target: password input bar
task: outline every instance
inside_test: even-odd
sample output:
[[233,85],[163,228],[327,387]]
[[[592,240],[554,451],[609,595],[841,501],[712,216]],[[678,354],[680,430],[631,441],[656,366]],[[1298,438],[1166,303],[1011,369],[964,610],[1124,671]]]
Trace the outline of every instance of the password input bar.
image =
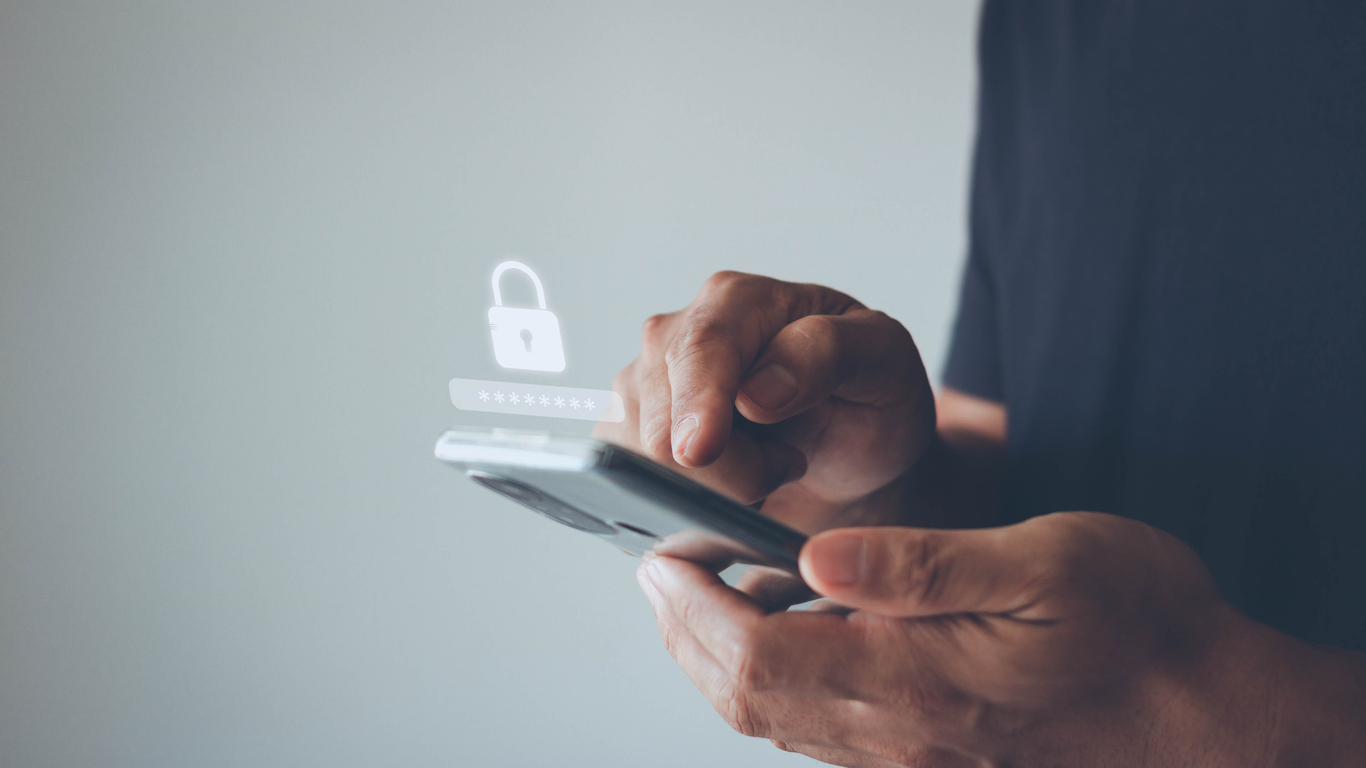
[[620,422],[625,418],[624,405],[620,395],[612,391],[531,384],[455,378],[450,381],[449,386],[452,403],[459,409],[463,410],[597,421]]

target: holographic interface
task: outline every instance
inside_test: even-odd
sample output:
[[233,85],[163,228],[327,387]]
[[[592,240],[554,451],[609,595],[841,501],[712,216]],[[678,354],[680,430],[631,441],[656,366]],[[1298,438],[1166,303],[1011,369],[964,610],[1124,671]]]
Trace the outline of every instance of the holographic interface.
[[[488,321],[495,359],[502,368],[557,373],[565,371],[566,363],[559,319],[547,306],[545,289],[539,276],[527,264],[508,259],[497,265],[492,274],[493,305],[488,309]],[[626,416],[622,397],[613,391],[536,384],[455,378],[448,383],[452,403],[460,410],[595,421],[621,422]],[[535,289],[537,308],[504,306],[501,281],[507,271],[521,272],[530,279]]]
[[[516,261],[505,261],[496,267],[492,279],[494,306],[489,309],[488,318],[496,360],[504,368],[562,373],[566,366],[558,319],[547,307],[544,288],[538,276],[528,266]],[[530,277],[536,290],[538,308],[503,307],[500,280],[507,270],[518,270]]]

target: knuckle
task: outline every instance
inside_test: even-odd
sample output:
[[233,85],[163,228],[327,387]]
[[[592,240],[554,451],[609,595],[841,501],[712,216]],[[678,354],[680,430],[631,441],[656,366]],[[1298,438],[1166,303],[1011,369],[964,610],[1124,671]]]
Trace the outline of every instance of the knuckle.
[[670,437],[671,432],[667,414],[662,416],[652,415],[647,419],[643,419],[641,425],[641,447],[648,453],[662,459],[672,455],[672,447]]
[[750,737],[767,737],[768,728],[749,694],[732,687],[724,693],[718,707],[719,713],[731,728],[742,735]]
[[722,323],[712,320],[701,320],[694,323],[674,337],[664,355],[665,364],[671,368],[682,364],[702,351],[727,346],[735,348],[733,331]]
[[656,346],[665,334],[672,318],[672,314],[655,314],[646,319],[642,325],[641,333],[643,347]]
[[677,377],[671,393],[674,401],[680,403],[685,403],[697,400],[708,394],[715,385],[714,381],[704,372]]
[[733,686],[743,692],[760,692],[772,689],[775,683],[775,679],[763,636],[754,630],[743,633],[736,641],[725,664],[727,675]]
[[770,307],[781,300],[784,295],[780,287],[786,285],[780,281],[764,276],[732,271],[722,271],[711,276],[703,285],[693,306],[739,304],[750,304],[762,307]]
[[[1104,549],[1084,524],[1076,524],[1073,518],[1049,515],[1052,524],[1050,554],[1040,565],[1039,582],[1049,592],[1067,585],[1088,584],[1094,587],[1099,585],[1091,578],[1093,553]],[[1024,524],[1042,525],[1031,520]]]
[[672,450],[670,439],[671,433],[671,403],[666,400],[661,402],[658,398],[653,398],[648,401],[641,400],[638,413],[639,445],[644,451],[661,459],[671,456]]
[[919,353],[912,334],[901,322],[881,311],[875,310],[869,310],[878,323],[885,328],[886,335],[885,340],[887,347],[903,353],[902,358],[909,360],[919,359]]
[[1026,578],[1021,582],[1020,591],[1033,603],[1042,603],[1072,615],[1110,616],[1127,604],[1137,585],[1135,580],[1128,578],[1116,580],[1113,576],[1118,562],[1114,558],[1114,553],[1085,517],[1072,513],[1052,513],[1017,524],[1022,532],[1034,538],[1042,554],[1032,562]]
[[933,610],[944,603],[946,589],[950,581],[950,560],[945,557],[934,536],[924,532],[914,532],[903,551],[901,566],[898,573],[899,581],[907,591],[908,598],[924,609]]
[[899,335],[903,335],[909,339],[911,335],[902,323],[882,310],[870,309],[859,309],[858,313],[865,314],[878,324],[884,326],[889,330]]
[[697,317],[688,326],[673,338],[669,348],[669,353],[675,358],[684,353],[692,352],[697,347],[730,340],[734,337],[733,330],[725,323],[716,319],[704,317]]
[[672,656],[676,657],[678,652],[680,632],[679,629],[673,621],[666,619],[659,620],[659,627],[661,638],[668,653]]
[[732,270],[722,270],[713,274],[704,281],[701,291],[703,295],[729,289],[755,277],[746,273]]
[[810,315],[799,320],[792,324],[793,330],[801,334],[818,354],[830,356],[841,346],[840,327],[836,318],[828,315]]

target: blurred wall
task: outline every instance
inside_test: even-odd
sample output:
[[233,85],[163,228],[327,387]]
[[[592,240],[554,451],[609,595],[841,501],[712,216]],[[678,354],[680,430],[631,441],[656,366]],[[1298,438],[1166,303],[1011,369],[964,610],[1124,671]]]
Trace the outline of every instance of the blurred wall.
[[479,490],[430,457],[440,431],[457,423],[584,431],[584,424],[455,412],[445,390],[450,376],[534,380],[495,366],[484,319],[493,264],[512,254],[537,267],[564,331],[570,367],[554,382],[601,388],[634,356],[642,319],[686,304],[709,273],[731,267],[836,286],[905,322],[935,373],[942,362],[964,241],[975,3],[837,2],[118,2],[0,1],[0,766],[605,766],[792,765],[809,762],[731,733],[665,654],[628,557]]

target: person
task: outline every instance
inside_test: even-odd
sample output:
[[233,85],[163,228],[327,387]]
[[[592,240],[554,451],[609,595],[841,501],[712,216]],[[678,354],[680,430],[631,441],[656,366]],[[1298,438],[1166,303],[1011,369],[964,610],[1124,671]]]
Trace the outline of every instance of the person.
[[[689,307],[645,322],[640,356],[616,378],[630,414],[614,437],[811,535],[800,557],[804,583],[756,569],[733,588],[702,566],[657,555],[638,572],[670,654],[734,729],[831,763],[850,766],[1316,766],[1366,764],[1366,299],[1366,12],[1358,2],[985,2],[979,28],[980,99],[970,212],[970,246],[943,387],[934,395],[912,338],[898,322],[833,289],[729,272],[712,276]],[[807,611],[783,610],[813,595],[829,598]]]

